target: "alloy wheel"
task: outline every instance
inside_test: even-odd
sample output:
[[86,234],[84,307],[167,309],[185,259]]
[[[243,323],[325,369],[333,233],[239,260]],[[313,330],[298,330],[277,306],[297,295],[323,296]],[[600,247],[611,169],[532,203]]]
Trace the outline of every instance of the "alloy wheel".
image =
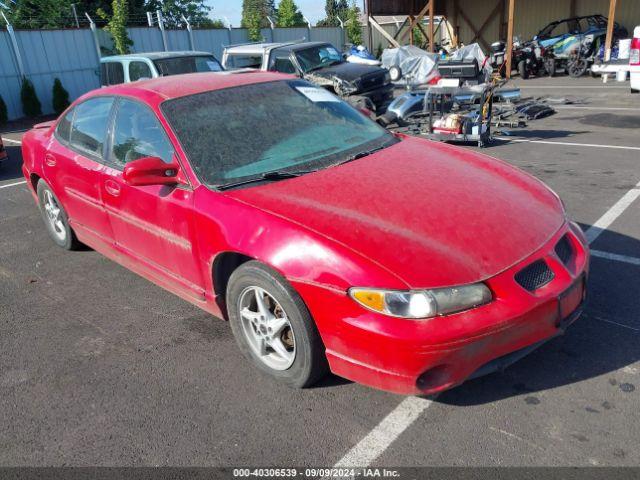
[[51,228],[51,230],[56,237],[63,243],[66,239],[67,233],[61,209],[53,195],[49,190],[45,190],[43,197],[43,206],[45,210],[46,216]]
[[243,332],[250,347],[258,359],[270,368],[277,370],[287,370],[294,362],[296,354],[295,336],[288,316],[277,300],[265,290],[256,286],[251,286],[244,289],[239,297],[237,305]]

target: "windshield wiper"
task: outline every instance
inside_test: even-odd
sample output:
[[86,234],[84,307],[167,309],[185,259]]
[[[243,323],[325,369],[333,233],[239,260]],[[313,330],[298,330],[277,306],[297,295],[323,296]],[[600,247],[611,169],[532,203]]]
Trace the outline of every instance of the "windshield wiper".
[[336,165],[340,165],[362,158],[368,156],[376,152],[384,149],[391,145],[391,139],[379,146],[368,150],[358,152],[347,157],[346,159]]
[[311,171],[298,171],[294,172],[280,171],[269,171],[271,172],[266,172],[256,177],[253,177],[235,182],[215,186],[216,189],[220,190],[224,190],[247,184],[268,181],[274,181],[298,177],[307,173],[311,173]]

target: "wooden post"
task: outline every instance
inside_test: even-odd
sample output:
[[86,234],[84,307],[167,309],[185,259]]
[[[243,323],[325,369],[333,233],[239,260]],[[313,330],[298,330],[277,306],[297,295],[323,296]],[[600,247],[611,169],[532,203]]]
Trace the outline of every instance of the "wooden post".
[[459,25],[458,4],[458,0],[454,0],[453,5],[453,24],[452,26],[453,30],[452,47],[457,48],[459,40]]
[[373,39],[373,32],[371,22],[369,21],[371,16],[371,11],[370,0],[365,0],[365,13],[367,16],[367,20],[368,48],[370,52],[374,52]]
[[505,16],[506,4],[505,0],[500,0],[501,6],[500,4],[499,35],[499,40],[502,40],[505,36]]
[[615,20],[615,12],[617,0],[610,0],[608,19],[605,46],[605,61],[609,61],[611,53],[612,42],[613,38],[613,32]]
[[[414,45],[414,30],[412,27],[409,32],[409,41],[410,45]],[[414,17],[411,15],[409,15],[410,22],[410,26],[413,26],[414,24]]]
[[415,19],[409,23],[409,28],[402,33],[397,39],[401,42],[405,40],[403,39],[411,32],[412,32],[417,23],[421,22],[423,18],[429,9],[431,5],[431,3],[436,0],[430,0],[428,4],[421,10],[417,17],[413,18]]
[[429,31],[428,29],[429,35],[429,50],[432,54],[435,50],[434,45],[434,10],[435,0],[430,0],[429,5]]
[[514,18],[515,0],[509,0],[508,23],[507,32],[507,36],[506,43],[507,41],[506,64],[506,78],[510,79],[511,75],[512,63],[513,37],[513,26]]

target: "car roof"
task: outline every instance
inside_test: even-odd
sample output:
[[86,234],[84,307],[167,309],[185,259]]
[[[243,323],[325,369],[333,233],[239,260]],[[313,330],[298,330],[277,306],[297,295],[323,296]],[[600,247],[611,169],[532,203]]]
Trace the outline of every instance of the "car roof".
[[226,52],[233,55],[262,55],[265,51],[269,51],[277,48],[281,48],[285,50],[293,51],[310,47],[327,44],[329,42],[309,42],[294,41],[290,42],[268,43],[256,43],[231,46],[225,48]]
[[266,50],[270,50],[287,44],[280,42],[278,43],[256,43],[246,44],[231,46],[226,47],[225,49],[228,53],[237,54],[256,54],[261,55]]
[[295,76],[273,72],[266,72],[250,69],[219,72],[203,72],[161,77],[106,87],[92,91],[100,95],[117,95],[149,97],[149,93],[157,98],[158,103],[168,99],[239,86],[280,80],[295,79]]
[[151,60],[155,60],[167,58],[172,58],[184,56],[199,56],[204,55],[211,56],[212,52],[194,51],[163,51],[161,52],[148,52],[120,55],[109,56],[101,58],[101,62],[108,61],[118,61],[124,59],[138,59],[143,58]]

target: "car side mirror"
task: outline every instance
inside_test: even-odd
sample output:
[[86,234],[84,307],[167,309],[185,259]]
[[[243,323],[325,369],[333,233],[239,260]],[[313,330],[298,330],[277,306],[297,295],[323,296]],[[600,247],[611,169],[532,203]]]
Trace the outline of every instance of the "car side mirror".
[[179,165],[175,162],[170,164],[166,163],[158,157],[145,157],[126,164],[123,174],[123,178],[127,184],[135,186],[154,185],[174,185],[178,183]]

